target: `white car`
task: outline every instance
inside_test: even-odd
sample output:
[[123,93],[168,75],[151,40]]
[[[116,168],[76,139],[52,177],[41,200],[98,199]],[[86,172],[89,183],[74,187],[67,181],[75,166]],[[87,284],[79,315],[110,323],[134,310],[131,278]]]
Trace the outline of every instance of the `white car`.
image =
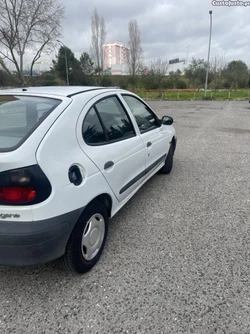
[[159,119],[149,106],[136,95],[121,89],[97,87],[35,87],[13,89],[0,92],[0,264],[21,266],[45,263],[60,257],[65,267],[73,272],[84,273],[91,269],[99,259],[105,244],[108,230],[108,219],[114,216],[145,182],[157,172],[169,173],[172,169],[173,157],[176,145],[176,136],[172,118],[168,116]]

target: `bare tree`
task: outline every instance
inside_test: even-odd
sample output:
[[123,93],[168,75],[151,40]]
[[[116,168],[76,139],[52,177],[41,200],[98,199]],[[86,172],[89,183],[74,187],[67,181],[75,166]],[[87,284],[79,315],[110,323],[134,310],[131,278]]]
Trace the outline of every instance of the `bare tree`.
[[223,83],[223,72],[224,72],[226,67],[223,58],[218,56],[216,56],[211,60],[210,65],[210,69],[212,80],[212,86],[213,86],[215,91],[219,88],[221,88]]
[[152,61],[151,62],[151,68],[155,73],[156,74],[161,76],[165,76],[168,69],[168,61],[166,60],[162,60],[160,57],[159,59]]
[[[33,73],[33,67],[40,57],[45,47],[51,47],[56,39],[60,36],[61,26],[61,20],[64,14],[64,8],[54,0],[0,0],[0,63],[5,71],[14,77],[18,83],[23,86],[29,81]],[[29,70],[29,77],[24,77],[24,56],[26,51],[31,51],[30,54],[32,54],[30,63],[28,64]],[[14,65],[16,73],[13,73],[6,64],[6,60]]]
[[[185,77],[186,77],[188,81],[188,85],[191,87],[197,88],[199,92],[199,90],[204,87],[204,79],[206,75],[206,71],[207,65],[206,61],[203,59],[197,58],[192,58],[191,62],[189,62],[189,66],[185,69]],[[210,79],[212,78],[208,77],[209,82],[210,84]]]
[[167,60],[163,60],[160,58],[151,62],[151,72],[155,77],[158,83],[158,86],[161,91],[162,87],[163,79],[165,78],[167,70],[168,70],[168,62]]
[[139,72],[142,61],[142,53],[143,53],[141,45],[140,31],[136,20],[130,20],[128,30],[129,28],[129,40],[128,44],[129,48],[129,68],[130,74],[135,75]]
[[91,51],[94,61],[97,73],[100,75],[103,74],[103,44],[105,43],[106,33],[105,22],[103,17],[99,15],[96,9],[95,7],[91,20],[92,38]]

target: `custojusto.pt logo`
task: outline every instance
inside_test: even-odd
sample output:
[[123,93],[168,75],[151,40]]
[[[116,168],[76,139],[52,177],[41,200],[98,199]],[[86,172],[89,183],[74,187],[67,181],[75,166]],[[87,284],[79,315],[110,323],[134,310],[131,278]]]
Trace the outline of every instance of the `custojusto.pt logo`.
[[250,6],[250,1],[230,1],[232,0],[224,1],[218,1],[215,0],[211,1],[211,3],[213,6],[226,6],[230,7],[237,6],[241,6],[245,7]]

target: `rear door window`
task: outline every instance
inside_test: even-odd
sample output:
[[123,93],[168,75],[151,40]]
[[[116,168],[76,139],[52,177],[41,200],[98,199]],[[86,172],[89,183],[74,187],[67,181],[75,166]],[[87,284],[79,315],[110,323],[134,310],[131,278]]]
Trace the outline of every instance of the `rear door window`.
[[116,96],[110,96],[110,97],[103,99],[97,103],[96,103],[95,107],[98,113],[105,128],[109,142],[114,141],[121,140],[135,136],[135,132],[131,121],[126,113],[124,108],[121,103]]
[[13,150],[20,146],[49,114],[54,109],[60,104],[61,100],[39,97],[21,96],[5,95],[7,96],[0,95],[0,152],[4,152]]
[[83,137],[86,143],[93,145],[98,144],[105,143],[106,141],[106,136],[103,129],[99,119],[94,108],[91,108],[86,117],[84,122],[83,129]]
[[83,137],[86,143],[90,145],[102,145],[107,144],[118,141],[123,140],[136,136],[132,123],[123,106],[117,96],[109,96],[98,101],[89,111],[84,121],[82,131]]

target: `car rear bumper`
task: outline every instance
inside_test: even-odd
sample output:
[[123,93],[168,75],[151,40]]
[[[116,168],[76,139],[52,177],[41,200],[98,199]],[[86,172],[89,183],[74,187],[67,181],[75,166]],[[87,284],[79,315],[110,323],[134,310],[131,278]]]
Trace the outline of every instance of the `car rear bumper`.
[[64,254],[69,237],[83,209],[79,209],[72,212],[56,217],[44,220],[28,222],[10,221],[0,221],[0,265],[5,265],[22,266],[42,264],[53,260],[60,257]]

